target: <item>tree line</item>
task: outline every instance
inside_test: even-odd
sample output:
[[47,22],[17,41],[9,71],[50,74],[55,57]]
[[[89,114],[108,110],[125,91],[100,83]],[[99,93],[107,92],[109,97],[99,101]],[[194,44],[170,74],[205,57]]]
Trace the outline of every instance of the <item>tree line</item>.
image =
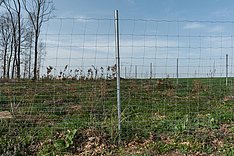
[[45,52],[45,45],[40,39],[41,31],[43,24],[53,17],[54,5],[52,0],[0,0],[0,64],[1,68],[0,73],[1,78],[8,79],[21,78],[38,79],[40,74],[40,70],[41,60]]

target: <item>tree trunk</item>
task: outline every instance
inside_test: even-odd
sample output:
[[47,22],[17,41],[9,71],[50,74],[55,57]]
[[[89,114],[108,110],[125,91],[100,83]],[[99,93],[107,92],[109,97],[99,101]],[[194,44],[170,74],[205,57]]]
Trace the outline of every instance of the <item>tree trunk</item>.
[[32,38],[33,36],[31,31],[30,40],[30,47],[29,52],[29,56],[28,60],[29,58],[28,63],[28,77],[30,80],[31,76],[31,63],[32,55],[31,57],[32,53]]
[[17,14],[18,18],[18,44],[17,59],[16,65],[17,67],[17,77],[19,80],[20,76],[20,66],[21,62],[19,61],[21,61],[20,57],[21,49],[21,16],[20,18],[21,14],[21,7],[20,2],[19,0],[17,1],[18,3],[18,10]]
[[12,68],[11,78],[14,79],[15,71],[15,67],[16,61],[17,61],[15,57],[14,56]]
[[12,70],[12,78],[16,78],[14,77],[15,75],[15,67],[16,67],[18,63],[17,62],[17,44],[16,35],[16,31],[14,28],[13,32],[13,36],[14,40],[13,38],[14,42],[14,47],[13,45],[14,49],[14,56]]
[[11,62],[13,51],[13,37],[12,35],[11,45],[10,54],[7,67],[7,77],[9,80],[10,76],[10,68]]
[[7,66],[6,67],[7,61],[7,55],[8,45],[8,41],[7,43],[6,41],[4,50],[3,63],[4,61],[3,66],[3,78],[6,78]]
[[36,35],[35,40],[35,51],[34,64],[34,79],[37,79],[37,69],[38,55],[38,43],[37,32],[36,34],[35,37]]

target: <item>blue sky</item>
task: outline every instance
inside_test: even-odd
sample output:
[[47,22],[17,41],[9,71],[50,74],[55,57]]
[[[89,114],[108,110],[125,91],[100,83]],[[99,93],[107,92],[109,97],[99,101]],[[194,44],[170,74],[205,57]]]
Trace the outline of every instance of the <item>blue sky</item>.
[[[179,65],[180,77],[197,77],[218,76],[225,76],[225,55],[229,54],[229,67],[230,75],[234,75],[232,71],[234,60],[234,22],[234,1],[230,0],[65,0],[54,0],[56,18],[44,25],[44,30],[42,36],[47,45],[47,58],[44,62],[44,66],[50,65],[57,68],[57,72],[61,71],[64,66],[69,65],[69,70],[80,69],[86,71],[93,66],[98,68],[105,67],[115,64],[114,31],[114,21],[113,23],[114,10],[119,9],[120,25],[120,48],[122,76],[135,77],[135,66],[137,66],[137,77],[149,77],[150,70],[149,67],[152,62],[153,68],[153,76],[158,77],[174,77],[176,74],[176,59],[179,58]],[[43,70],[47,69],[43,66]]]
[[173,19],[182,20],[186,19],[195,20],[230,20],[234,18],[234,0],[54,0],[55,5],[56,9],[56,15],[59,17],[69,17],[73,16],[80,17],[88,17],[111,18],[114,10],[118,9],[120,13],[120,18],[138,18],[161,19]]

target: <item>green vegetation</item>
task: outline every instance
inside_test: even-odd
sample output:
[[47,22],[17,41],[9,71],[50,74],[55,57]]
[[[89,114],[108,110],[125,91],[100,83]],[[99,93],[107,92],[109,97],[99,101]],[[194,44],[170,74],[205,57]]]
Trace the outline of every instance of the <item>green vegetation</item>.
[[49,80],[31,81],[27,80],[9,81],[1,82],[0,87],[0,112],[6,111],[11,112],[12,118],[5,118],[0,116],[0,155],[130,155],[168,155],[172,153],[177,155],[188,154],[194,154],[234,155],[234,90],[233,79],[229,79],[228,86],[225,86],[225,78],[205,78],[195,79],[190,79],[179,79],[178,85],[175,79],[125,79],[121,80],[122,120],[121,142],[119,142],[119,134],[117,126],[116,87],[116,80]]

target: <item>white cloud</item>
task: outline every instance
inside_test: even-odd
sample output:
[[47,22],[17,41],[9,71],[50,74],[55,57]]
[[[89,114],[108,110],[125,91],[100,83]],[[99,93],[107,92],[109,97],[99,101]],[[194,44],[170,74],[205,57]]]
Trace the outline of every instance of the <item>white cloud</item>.
[[205,27],[205,25],[197,22],[190,22],[192,23],[187,23],[184,27],[184,29],[197,29]]
[[214,32],[212,33],[217,32],[224,32],[224,30],[225,30],[223,26],[216,26],[212,27],[210,30],[209,28],[209,32]]
[[131,4],[135,4],[135,0],[127,0],[127,2]]
[[233,10],[227,9],[229,8],[223,8],[225,9],[219,10],[212,12],[212,15],[219,18],[226,18],[234,16],[233,15]]
[[76,21],[81,22],[87,22],[87,19],[91,19],[89,17],[80,15],[81,16],[77,16],[75,17]]

